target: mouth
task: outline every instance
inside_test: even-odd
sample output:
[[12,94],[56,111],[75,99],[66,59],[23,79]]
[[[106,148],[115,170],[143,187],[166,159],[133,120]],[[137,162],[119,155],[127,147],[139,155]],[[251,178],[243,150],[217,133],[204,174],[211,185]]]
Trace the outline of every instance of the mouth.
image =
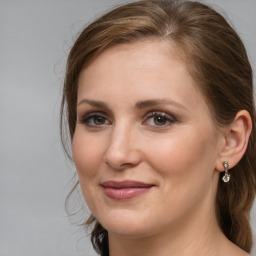
[[126,180],[122,181],[107,181],[102,183],[101,185],[103,189],[106,196],[114,200],[122,201],[127,200],[129,200],[139,196],[151,190],[151,188],[155,186],[154,184],[150,184],[136,181],[129,180]]

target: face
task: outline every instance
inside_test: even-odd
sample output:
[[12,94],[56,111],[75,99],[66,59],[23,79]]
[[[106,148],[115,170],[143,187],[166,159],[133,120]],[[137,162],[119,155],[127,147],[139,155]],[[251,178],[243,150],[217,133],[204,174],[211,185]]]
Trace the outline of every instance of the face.
[[89,208],[98,221],[112,234],[128,236],[146,236],[173,229],[191,221],[195,221],[195,217],[199,219],[214,215],[214,202],[218,178],[218,173],[214,170],[218,156],[218,133],[211,119],[209,110],[202,96],[194,85],[185,65],[170,46],[162,42],[141,42],[131,44],[116,46],[105,51],[92,63],[81,72],[79,82],[77,108],[78,116],[73,142],[73,155],[79,178],[82,191]]

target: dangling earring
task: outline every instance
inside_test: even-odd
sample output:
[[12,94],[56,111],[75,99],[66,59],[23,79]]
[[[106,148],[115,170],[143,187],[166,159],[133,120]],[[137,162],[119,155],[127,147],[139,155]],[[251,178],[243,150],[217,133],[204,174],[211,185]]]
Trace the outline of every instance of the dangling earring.
[[225,174],[222,178],[222,180],[226,183],[230,181],[231,176],[228,172],[228,169],[229,165],[227,161],[224,161],[223,164],[223,166],[225,170]]

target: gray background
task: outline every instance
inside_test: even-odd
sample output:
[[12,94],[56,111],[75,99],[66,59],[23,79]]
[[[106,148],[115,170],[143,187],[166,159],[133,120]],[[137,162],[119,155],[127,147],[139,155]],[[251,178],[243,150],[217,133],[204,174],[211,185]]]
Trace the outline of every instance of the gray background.
[[[126,1],[104,0],[0,0],[0,137],[0,256],[63,256],[94,255],[84,231],[76,226],[70,224],[64,209],[65,198],[72,185],[70,181],[74,172],[72,164],[64,157],[59,138],[59,110],[62,84],[64,75],[66,57],[74,39],[85,23],[94,18],[113,5]],[[255,71],[256,63],[256,0],[210,0],[206,2],[216,5],[219,10],[223,9],[244,40],[250,58]],[[253,229],[256,234],[256,203],[252,215]]]

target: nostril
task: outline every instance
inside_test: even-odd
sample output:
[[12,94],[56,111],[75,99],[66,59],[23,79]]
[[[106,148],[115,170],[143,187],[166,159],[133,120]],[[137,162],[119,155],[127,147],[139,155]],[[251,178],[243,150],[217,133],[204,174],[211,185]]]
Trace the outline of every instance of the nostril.
[[125,152],[121,153],[122,152],[116,152],[114,153],[113,151],[109,152],[105,155],[103,160],[105,164],[114,169],[121,170],[133,167],[137,165],[140,161],[141,158],[139,152],[138,153],[135,149],[134,151]]
[[125,168],[129,168],[135,166],[135,164],[129,163],[124,163],[120,165],[121,166],[119,167],[124,169]]
[[130,167],[131,167],[132,164],[128,163],[124,163],[124,162],[120,160],[122,159],[112,158],[104,157],[104,163],[110,167],[114,169],[118,169],[119,170],[124,169]]

